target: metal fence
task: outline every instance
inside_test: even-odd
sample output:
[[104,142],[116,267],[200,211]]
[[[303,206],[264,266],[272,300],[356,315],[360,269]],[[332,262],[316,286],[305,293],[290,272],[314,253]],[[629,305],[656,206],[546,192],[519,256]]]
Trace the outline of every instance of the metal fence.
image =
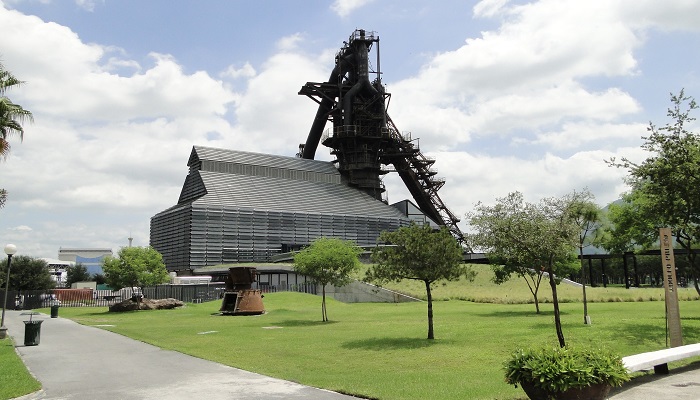
[[[132,291],[130,287],[118,291],[106,290],[78,289],[59,289],[24,291],[8,291],[7,304],[7,309],[22,310],[30,310],[40,308],[46,308],[56,305],[63,307],[101,307],[110,306],[139,294],[139,290]],[[157,299],[173,298],[184,302],[197,303],[222,299],[225,288],[225,283],[211,283],[209,284],[177,285],[161,285],[143,288],[143,294],[144,298]],[[316,294],[316,284],[297,284],[295,285],[262,285],[256,288],[265,293],[291,291],[305,293]],[[0,300],[4,298],[4,290],[0,290]]]

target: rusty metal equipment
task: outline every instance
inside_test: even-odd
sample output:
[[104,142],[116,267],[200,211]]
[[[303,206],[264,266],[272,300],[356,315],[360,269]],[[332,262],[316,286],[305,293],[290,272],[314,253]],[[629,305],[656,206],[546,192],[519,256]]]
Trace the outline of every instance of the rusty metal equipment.
[[233,267],[229,269],[226,281],[226,290],[223,295],[221,307],[219,311],[225,315],[259,315],[264,313],[265,311],[262,299],[263,298],[261,290],[252,289],[252,285],[256,279],[256,269],[251,267]]

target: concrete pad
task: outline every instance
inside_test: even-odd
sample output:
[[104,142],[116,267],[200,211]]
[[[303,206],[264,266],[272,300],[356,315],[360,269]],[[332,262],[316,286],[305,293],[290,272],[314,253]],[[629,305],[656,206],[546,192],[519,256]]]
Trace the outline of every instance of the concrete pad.
[[619,388],[613,388],[608,398],[610,400],[697,400],[700,396],[700,364],[696,363],[684,367],[671,369],[669,375],[656,375],[652,371],[643,376],[638,377]]
[[34,320],[43,320],[38,346],[24,346],[24,321],[30,317],[8,309],[5,320],[9,335],[13,338],[18,352],[29,370],[43,385],[42,391],[21,398],[25,400],[35,399],[72,400],[92,399],[111,400],[129,400],[165,398],[175,400],[196,398],[210,400],[304,399],[327,400],[347,400],[356,398],[325,390],[314,388],[241,370],[172,351],[166,350],[94,327],[84,326],[64,318],[51,318],[43,314],[32,316]]

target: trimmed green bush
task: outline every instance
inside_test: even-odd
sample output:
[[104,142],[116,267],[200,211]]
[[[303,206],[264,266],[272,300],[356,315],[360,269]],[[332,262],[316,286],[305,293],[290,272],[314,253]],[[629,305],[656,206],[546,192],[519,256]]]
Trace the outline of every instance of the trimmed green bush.
[[541,348],[527,349],[519,349],[513,352],[510,358],[504,364],[506,383],[517,385],[529,384],[548,393],[560,393],[571,389],[588,387],[597,384],[603,384],[611,386],[620,386],[630,379],[620,356],[604,349],[581,348],[571,347],[546,346]]

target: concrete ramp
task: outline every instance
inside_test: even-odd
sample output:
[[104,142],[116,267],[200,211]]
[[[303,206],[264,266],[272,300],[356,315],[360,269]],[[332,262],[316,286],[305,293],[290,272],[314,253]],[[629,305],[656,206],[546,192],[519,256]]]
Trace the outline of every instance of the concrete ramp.
[[[349,284],[342,287],[326,286],[326,295],[342,302],[351,303],[365,302],[392,303],[413,302],[422,300],[361,281],[354,281]],[[316,293],[320,294],[322,289],[320,285]]]

